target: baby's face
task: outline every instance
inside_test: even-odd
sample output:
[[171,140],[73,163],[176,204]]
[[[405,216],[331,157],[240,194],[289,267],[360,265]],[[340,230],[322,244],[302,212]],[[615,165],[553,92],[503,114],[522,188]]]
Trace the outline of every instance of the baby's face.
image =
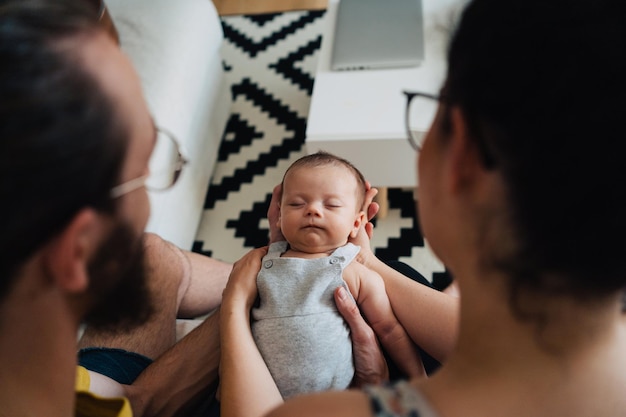
[[315,167],[301,167],[290,170],[284,180],[280,211],[279,225],[283,234],[292,249],[308,253],[320,253],[329,251],[346,244],[350,235],[355,236],[365,215],[359,206],[357,189],[359,185],[353,173],[347,167],[330,165]]

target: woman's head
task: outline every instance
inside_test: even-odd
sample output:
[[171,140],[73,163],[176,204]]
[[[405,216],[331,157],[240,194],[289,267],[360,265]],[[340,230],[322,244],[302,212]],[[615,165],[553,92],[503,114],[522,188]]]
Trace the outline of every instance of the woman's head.
[[455,106],[461,109],[471,137],[482,155],[485,168],[499,171],[503,179],[515,250],[508,253],[485,253],[485,260],[512,276],[512,286],[546,290],[546,276],[557,277],[559,291],[579,296],[589,294],[606,295],[626,286],[626,186],[624,120],[626,93],[626,4],[618,0],[581,1],[575,0],[475,0],[468,5],[451,42],[449,53],[449,68],[442,99],[445,113]]

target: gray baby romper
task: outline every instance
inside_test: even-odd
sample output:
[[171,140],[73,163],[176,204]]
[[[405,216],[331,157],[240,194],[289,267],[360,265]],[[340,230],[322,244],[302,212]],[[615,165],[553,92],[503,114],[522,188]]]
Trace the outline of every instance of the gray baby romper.
[[257,280],[260,302],[259,307],[252,310],[252,331],[258,347],[284,399],[302,393],[333,389],[346,389],[353,378],[354,370],[352,356],[352,346],[347,325],[337,310],[333,294],[335,289],[340,286],[347,287],[342,277],[343,270],[359,252],[359,247],[349,243],[335,250],[331,256],[313,259],[285,258],[279,256],[287,250],[287,241],[273,243],[263,261]]

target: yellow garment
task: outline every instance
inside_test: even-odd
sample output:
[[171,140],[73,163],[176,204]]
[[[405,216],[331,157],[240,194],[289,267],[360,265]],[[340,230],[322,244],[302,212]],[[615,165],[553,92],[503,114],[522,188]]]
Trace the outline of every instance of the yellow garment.
[[124,398],[103,398],[89,392],[90,382],[90,377],[88,371],[83,367],[77,366],[76,391],[76,398],[75,417],[132,417],[132,411],[128,399]]

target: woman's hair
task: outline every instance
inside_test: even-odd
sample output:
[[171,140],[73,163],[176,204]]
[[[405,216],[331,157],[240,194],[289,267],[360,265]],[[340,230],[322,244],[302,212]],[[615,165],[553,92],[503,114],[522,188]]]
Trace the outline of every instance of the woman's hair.
[[0,198],[2,202],[0,210],[0,301],[9,290],[20,266],[39,248],[62,230],[81,208],[90,207],[107,212],[115,211],[115,202],[109,197],[109,190],[118,182],[127,141],[110,99],[92,74],[88,73],[79,56],[79,48],[100,30],[96,11],[85,2],[65,0],[0,0]]
[[510,275],[512,292],[522,289],[571,295],[581,299],[605,296],[626,287],[626,138],[624,133],[626,101],[626,2],[619,0],[475,0],[468,5],[451,41],[448,58],[449,69],[443,92],[444,103],[459,106],[466,117],[472,138],[481,144],[491,163],[489,168],[499,170],[505,182],[514,250],[487,260]]
[[290,171],[297,168],[307,167],[332,166],[342,166],[352,172],[357,183],[357,187],[356,191],[357,195],[357,207],[361,208],[364,203],[366,191],[366,181],[362,173],[351,163],[345,159],[324,151],[318,151],[318,152],[304,156],[292,163],[283,176],[283,184],[285,178]]

